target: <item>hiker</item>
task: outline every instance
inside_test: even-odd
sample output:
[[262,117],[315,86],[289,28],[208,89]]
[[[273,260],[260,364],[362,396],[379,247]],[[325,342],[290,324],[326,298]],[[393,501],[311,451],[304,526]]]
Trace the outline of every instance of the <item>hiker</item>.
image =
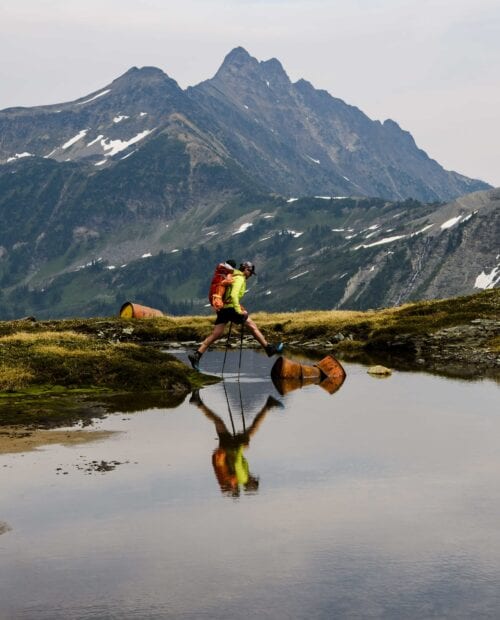
[[230,322],[247,327],[253,336],[265,350],[266,354],[270,357],[283,351],[283,344],[279,343],[276,345],[269,344],[255,323],[249,316],[247,311],[241,306],[240,301],[246,291],[246,280],[253,275],[255,275],[255,267],[253,263],[249,261],[245,261],[240,264],[239,269],[234,269],[233,274],[232,284],[228,286],[224,295],[223,306],[219,311],[218,309],[213,331],[200,345],[197,350],[192,352],[188,356],[192,366],[195,370],[199,370],[199,363],[202,356],[211,344],[222,337],[227,323]]

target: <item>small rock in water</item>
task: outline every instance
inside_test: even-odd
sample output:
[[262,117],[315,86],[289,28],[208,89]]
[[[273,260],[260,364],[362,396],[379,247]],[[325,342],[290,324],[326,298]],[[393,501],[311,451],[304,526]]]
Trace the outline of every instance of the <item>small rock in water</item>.
[[370,374],[380,376],[388,376],[392,374],[392,370],[388,368],[381,365],[376,365],[368,368],[367,372]]

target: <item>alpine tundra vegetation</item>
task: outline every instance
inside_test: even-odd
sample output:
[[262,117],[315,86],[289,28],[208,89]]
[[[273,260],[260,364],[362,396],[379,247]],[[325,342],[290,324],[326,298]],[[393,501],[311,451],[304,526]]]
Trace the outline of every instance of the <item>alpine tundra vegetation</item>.
[[[111,410],[128,410],[136,400],[158,406],[181,401],[191,390],[219,379],[194,372],[168,352],[200,341],[210,327],[211,318],[199,316],[180,316],[148,319],[129,319],[111,318],[0,322],[0,424],[7,425],[27,423],[53,425],[62,420],[86,418]],[[420,369],[463,378],[500,377],[500,290],[494,289],[464,298],[421,302],[388,309],[365,311],[309,311],[293,313],[257,313],[255,317],[267,338],[283,340],[286,351],[308,352],[314,358],[332,352],[341,359],[355,360],[370,364],[379,362],[393,364],[399,368]],[[259,346],[251,339],[244,339],[244,347]],[[73,398],[73,404],[68,406],[67,396]]]

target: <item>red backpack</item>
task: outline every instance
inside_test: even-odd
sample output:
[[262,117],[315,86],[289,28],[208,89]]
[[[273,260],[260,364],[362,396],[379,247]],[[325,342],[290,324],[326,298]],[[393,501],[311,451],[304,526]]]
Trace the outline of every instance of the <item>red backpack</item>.
[[210,285],[208,297],[211,305],[215,311],[219,311],[224,306],[224,296],[228,285],[232,284],[233,278],[234,267],[227,263],[219,263],[216,268]]

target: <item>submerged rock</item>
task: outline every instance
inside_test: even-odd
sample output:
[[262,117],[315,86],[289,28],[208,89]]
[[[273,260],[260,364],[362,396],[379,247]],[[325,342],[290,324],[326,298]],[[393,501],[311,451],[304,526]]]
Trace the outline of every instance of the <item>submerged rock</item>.
[[0,535],[1,535],[11,530],[11,528],[7,523],[0,521]]

